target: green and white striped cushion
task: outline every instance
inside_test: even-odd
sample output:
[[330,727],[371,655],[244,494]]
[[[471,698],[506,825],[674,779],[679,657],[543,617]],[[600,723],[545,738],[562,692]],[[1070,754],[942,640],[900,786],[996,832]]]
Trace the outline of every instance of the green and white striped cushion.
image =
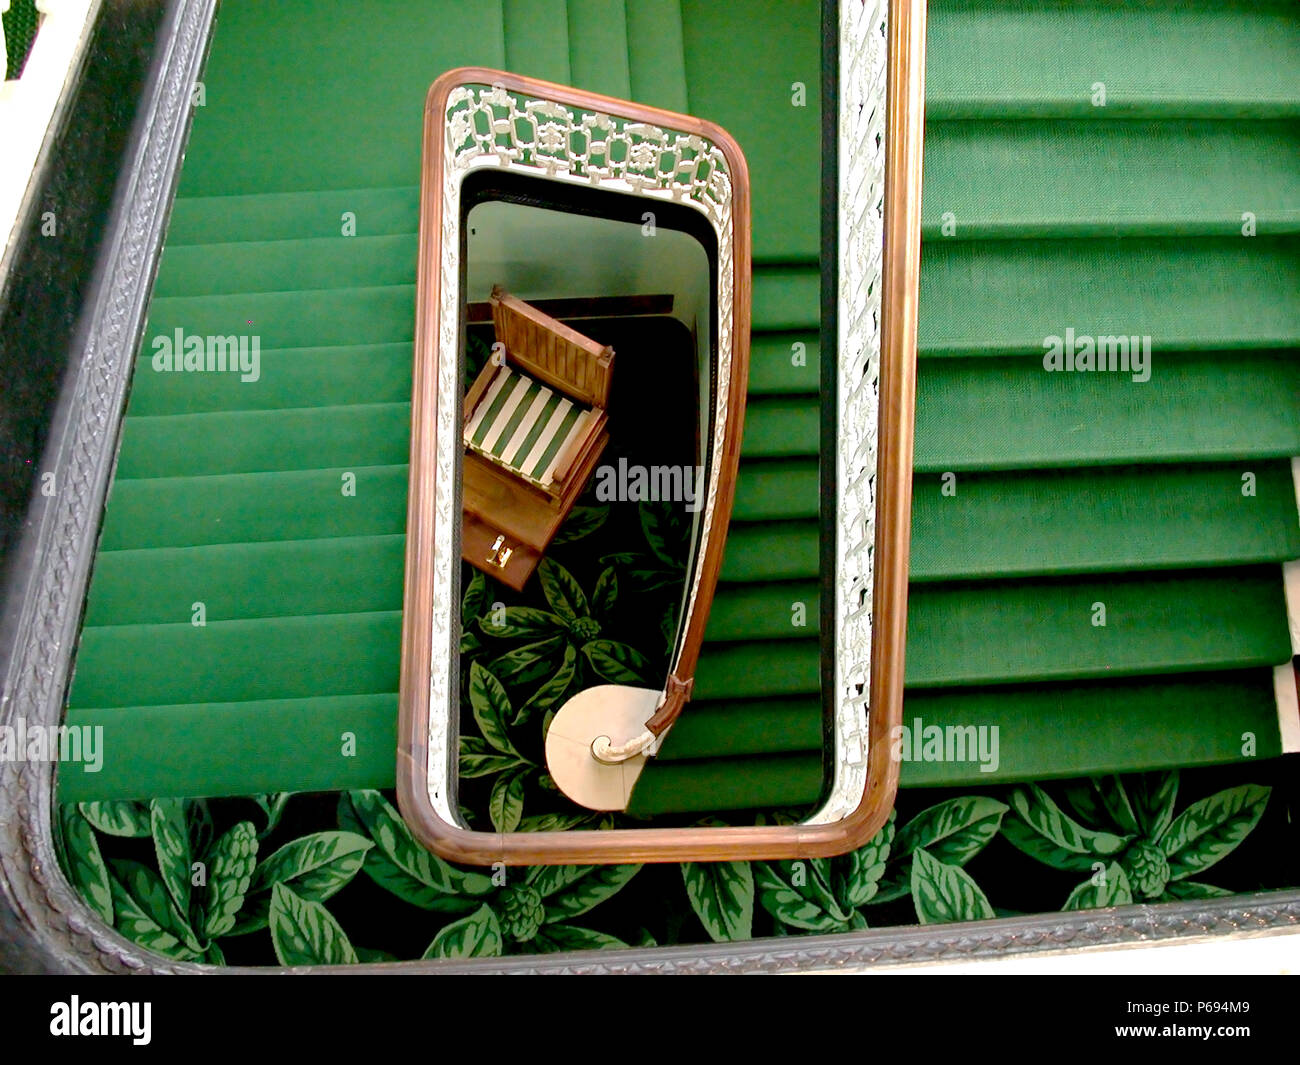
[[464,441],[470,448],[543,487],[551,485],[555,466],[567,447],[586,427],[590,412],[563,395],[506,366],[502,366],[477,406],[464,431]]

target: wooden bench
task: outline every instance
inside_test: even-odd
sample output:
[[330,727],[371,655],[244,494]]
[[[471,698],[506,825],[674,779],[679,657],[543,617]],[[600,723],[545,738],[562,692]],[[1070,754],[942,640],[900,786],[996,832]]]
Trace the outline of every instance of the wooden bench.
[[614,352],[496,286],[490,295],[495,338],[492,355],[465,396],[463,430],[465,449],[463,476],[462,558],[518,591],[526,584],[592,474],[609,439],[606,410],[610,389]]

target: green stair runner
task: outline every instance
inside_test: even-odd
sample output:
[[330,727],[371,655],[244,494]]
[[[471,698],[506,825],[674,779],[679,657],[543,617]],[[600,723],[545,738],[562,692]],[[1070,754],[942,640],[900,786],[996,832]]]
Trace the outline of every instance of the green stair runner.
[[[754,185],[755,329],[749,410],[734,525],[693,703],[633,797],[639,813],[810,803],[822,785],[817,633],[818,256],[819,12],[816,3],[507,2],[387,6],[378,20],[355,4],[224,5],[147,332],[260,333],[262,380],[152,372],[142,349],[87,613],[69,719],[108,726],[116,754],[96,777],[68,773],[64,798],[241,793],[392,785],[404,530],[420,111],[429,79],[446,67],[484,62],[705,116],[729,128],[747,153]],[[1253,730],[1262,756],[1277,752],[1269,665],[1288,653],[1276,562],[1300,553],[1285,457],[1300,452],[1295,168],[1292,162],[1300,84],[1263,76],[1197,36],[1210,23],[1285,58],[1297,21],[1279,8],[1182,9],[1151,4],[1121,14],[1170,59],[1165,77],[1117,60],[1107,111],[1079,105],[1061,33],[1111,33],[1115,5],[1054,9],[932,3],[915,527],[906,717],[933,723],[1001,723],[999,766],[905,764],[905,784],[948,784],[1232,760]],[[1041,371],[1041,341],[1066,323],[1088,332],[1147,332],[1159,337],[1152,381]],[[992,58],[1011,47],[989,28],[1008,20],[1058,62],[972,63],[961,37],[974,19]],[[1234,188],[1251,198],[1262,236],[1245,248],[1233,234]],[[268,83],[285,86],[286,106],[271,114],[256,105]],[[1106,638],[1095,641],[1087,610],[1108,602]],[[959,471],[959,494],[944,498],[940,473]],[[1081,146],[1094,165],[1057,172]],[[1130,168],[1110,158],[1117,137],[1133,152]],[[357,237],[338,239],[345,211],[356,214]],[[1257,495],[1240,496],[1241,472],[1257,475]],[[356,757],[340,756],[342,732],[356,734]],[[345,472],[359,481],[355,499],[337,490]],[[1213,203],[1192,195],[1204,180],[1218,189]],[[806,605],[807,627],[790,626],[794,604]],[[1192,59],[1210,64],[1193,78],[1178,65]],[[188,623],[201,598],[208,626]]]

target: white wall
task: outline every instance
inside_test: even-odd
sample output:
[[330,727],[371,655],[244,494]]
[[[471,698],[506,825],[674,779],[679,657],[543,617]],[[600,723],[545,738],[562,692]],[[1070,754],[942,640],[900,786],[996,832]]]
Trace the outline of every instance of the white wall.
[[709,265],[705,250],[693,236],[658,227],[653,237],[643,235],[642,225],[498,201],[489,201],[472,207],[467,220],[467,302],[486,301],[495,283],[523,300],[666,294],[674,295],[673,315],[691,329],[701,331],[703,344],[707,348],[709,281]]

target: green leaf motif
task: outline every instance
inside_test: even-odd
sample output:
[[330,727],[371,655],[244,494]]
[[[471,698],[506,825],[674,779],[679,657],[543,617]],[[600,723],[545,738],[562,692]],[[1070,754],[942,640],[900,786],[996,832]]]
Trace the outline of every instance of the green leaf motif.
[[[421,909],[437,912],[460,914],[472,911],[477,905],[476,900],[447,894],[419,881],[402,870],[377,848],[372,848],[365,856],[363,871],[376,885],[404,901]],[[340,830],[368,837],[368,830],[354,810],[351,793],[344,793],[338,799],[338,821]]]
[[551,542],[555,546],[573,542],[589,535],[604,525],[609,516],[610,510],[607,506],[575,506]]
[[1103,829],[1111,824],[1111,819],[1091,781],[1087,779],[1065,781],[1061,786],[1061,791],[1066,803],[1085,827],[1096,829]]
[[340,925],[322,904],[302,899],[280,882],[273,886],[269,917],[270,933],[277,960],[286,966],[354,964],[358,961],[356,953]]
[[207,799],[185,799],[184,804],[184,812],[191,860],[203,857],[211,843],[215,830],[214,823]]
[[751,939],[755,897],[755,886],[753,873],[748,862],[720,862],[700,863],[687,862],[680,865],[689,903],[714,943]]
[[114,928],[126,938],[147,949],[181,960],[193,960],[198,954],[184,945],[177,936],[163,927],[148,914],[127,889],[116,877],[109,877],[114,913]]
[[896,814],[892,810],[888,821],[867,844],[832,864],[832,869],[837,878],[835,892],[844,909],[848,910],[870,903],[877,893],[894,845],[895,837]]
[[479,617],[488,598],[486,576],[480,571],[474,570],[462,596],[461,615],[462,628],[468,628],[475,619]]
[[1064,849],[1040,835],[1032,828],[1017,818],[1004,819],[1001,832],[1002,837],[1029,857],[1055,869],[1076,872],[1090,871],[1096,859],[1089,855],[1073,853]]
[[911,891],[910,877],[911,869],[911,861],[907,860],[894,869],[887,869],[887,873],[878,883],[876,891],[867,902],[868,905],[879,905],[894,901],[910,895]]
[[572,644],[566,643],[562,661],[555,673],[533,693],[515,717],[514,724],[519,725],[532,716],[535,710],[549,710],[560,702],[572,684],[577,670],[577,652]]
[[549,924],[584,914],[622,889],[642,868],[636,864],[624,865],[539,867],[535,876],[531,871],[527,882],[545,899],[545,923]]
[[599,639],[587,642],[582,649],[592,668],[599,676],[610,683],[640,686],[649,686],[653,668],[648,659],[633,647],[616,641]]
[[899,832],[892,852],[895,859],[906,857],[920,849],[926,849],[931,856],[943,863],[963,866],[979,853],[998,832],[1009,807],[987,796],[963,796],[933,806],[916,815]]
[[675,646],[677,633],[677,621],[678,607],[670,604],[665,610],[660,619],[659,630],[663,640],[666,653],[671,656]]
[[1143,835],[1150,840],[1158,840],[1167,830],[1173,819],[1180,782],[1180,773],[1176,770],[1169,772],[1155,772],[1136,775],[1130,778],[1129,790]]
[[266,821],[262,830],[259,834],[259,838],[266,838],[278,825],[288,801],[292,797],[292,792],[281,792],[253,796],[254,801],[262,811],[265,816]]
[[89,821],[73,804],[63,804],[59,809],[69,879],[83,899],[106,924],[113,925],[113,903],[108,871],[98,845],[97,839]]
[[79,810],[94,827],[105,834],[121,837],[142,838],[152,835],[150,808],[146,804],[130,801],[98,801],[78,804]]
[[448,925],[439,931],[423,955],[423,959],[485,957],[498,957],[503,953],[504,941],[497,916],[489,905],[484,904],[473,913]]
[[565,624],[556,614],[536,608],[523,606],[508,606],[501,611],[499,618],[491,613],[479,620],[479,628],[485,635],[500,638],[513,638],[547,636],[563,630]]
[[485,740],[499,752],[517,759],[521,757],[507,733],[507,724],[514,716],[507,693],[497,678],[475,660],[470,667],[469,699],[474,716]]
[[[394,809],[377,791],[361,790],[348,793],[353,812],[365,829],[365,834],[376,844],[377,850],[368,854],[364,868],[370,874],[372,854],[379,853],[407,878],[433,889],[439,895],[482,896],[494,888],[489,877],[479,873],[459,870],[426,850],[412,837],[408,828]],[[423,908],[438,908],[436,902]],[[381,886],[388,887],[390,882],[381,882]]]
[[568,570],[551,558],[544,558],[537,570],[543,593],[552,610],[567,622],[573,622],[590,616],[590,609],[586,595]]
[[811,932],[843,931],[849,927],[853,915],[841,909],[829,886],[829,862],[817,860],[772,863],[760,862],[753,865],[759,904],[781,924]]
[[627,948],[627,944],[614,936],[586,928],[565,924],[549,924],[542,927],[529,943],[540,952],[551,953]]
[[496,774],[514,767],[527,764],[519,757],[496,753],[480,737],[462,736],[460,740],[459,773],[462,778],[471,779]]
[[1226,897],[1232,895],[1231,891],[1206,883],[1188,880],[1172,881],[1167,885],[1163,899],[1190,900]]
[[203,908],[201,927],[204,935],[211,938],[228,934],[235,926],[237,917],[243,907],[256,866],[256,859],[259,843],[258,835],[252,822],[244,821],[236,824],[215,842],[208,857],[207,885]]
[[1104,870],[1078,885],[1071,893],[1062,907],[1063,911],[1092,909],[1132,904],[1134,900],[1132,888],[1127,875],[1117,862],[1110,862]]
[[1135,835],[1141,831],[1135,811],[1121,779],[1118,775],[1091,778],[1091,784],[1114,823],[1126,834]]
[[1264,812],[1271,794],[1271,788],[1248,784],[1219,792],[1190,806],[1172,822],[1159,843],[1169,861],[1170,879],[1174,881],[1183,880],[1216,864],[1234,850],[1256,826]]
[[673,508],[642,503],[639,508],[642,530],[647,544],[656,557],[668,567],[682,568],[685,561],[685,547],[682,527],[674,519]]
[[[151,938],[156,938],[139,919],[140,916],[177,941],[177,948],[163,951],[177,957],[192,957],[202,953],[204,947],[198,940],[187,919],[178,911],[167,887],[157,873],[138,862],[121,859],[111,861],[113,880],[123,887],[134,904],[134,909],[123,910],[114,891],[114,907],[117,918]],[[118,929],[133,939],[127,928],[119,924]]]
[[191,853],[184,801],[180,799],[153,799],[150,804],[152,837],[159,871],[172,899],[180,913],[188,913],[190,901]]
[[493,676],[505,684],[521,685],[531,683],[554,672],[552,664],[557,653],[561,651],[566,642],[565,636],[557,635],[543,640],[523,645],[492,660],[488,667]]
[[992,907],[981,889],[963,868],[941,862],[924,850],[918,850],[913,857],[911,876],[912,896],[918,919],[923,925],[993,918],[994,914]]
[[355,833],[342,831],[326,831],[299,838],[282,846],[258,866],[248,893],[259,897],[250,900],[249,911],[239,922],[239,932],[249,932],[265,926],[269,911],[270,893],[275,882],[285,884],[304,900],[322,902],[331,897],[349,883],[363,867],[365,857],[374,845],[369,838]]
[[[1071,818],[1036,784],[1013,789],[1009,799],[1010,806],[1029,827],[1053,847],[1067,855],[1086,858],[1105,857],[1119,854],[1131,838],[1085,828]],[[1004,834],[1018,847],[1023,836],[1009,831],[1004,826]],[[1030,856],[1044,860],[1039,854],[1031,852]],[[1092,868],[1089,860],[1083,868]]]
[[494,782],[489,799],[489,815],[496,832],[511,832],[516,829],[522,817],[524,801],[524,774],[527,770],[500,775]]
[[592,608],[595,613],[602,615],[607,615],[614,605],[618,594],[618,583],[616,570],[612,567],[606,567],[600,574],[592,596]]
[[524,832],[547,831],[561,831],[576,828],[591,822],[596,815],[553,813],[536,814],[522,818],[516,830]]

